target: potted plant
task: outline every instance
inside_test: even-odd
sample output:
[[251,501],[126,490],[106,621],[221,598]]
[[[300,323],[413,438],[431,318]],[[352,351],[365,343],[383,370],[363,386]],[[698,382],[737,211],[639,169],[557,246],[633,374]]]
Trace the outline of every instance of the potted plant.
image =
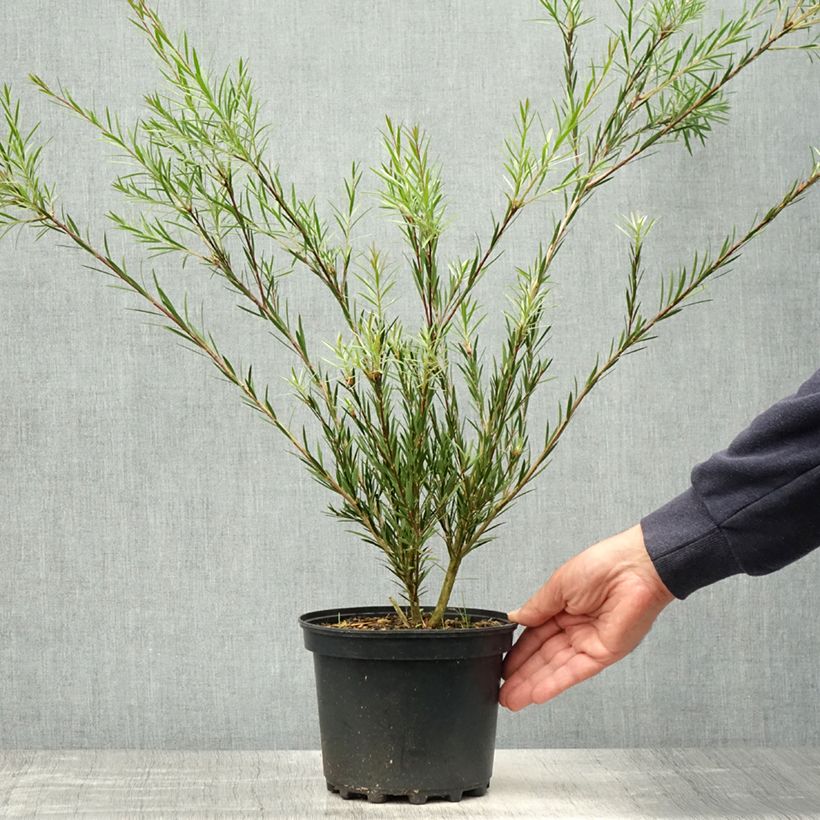
[[[819,162],[744,230],[731,232],[715,252],[695,253],[691,262],[661,277],[660,293],[648,308],[641,251],[654,221],[634,214],[621,227],[628,238],[623,325],[607,348],[563,397],[554,420],[533,437],[528,420],[529,404],[549,373],[547,302],[552,265],[581,207],[623,168],[665,143],[682,143],[689,151],[727,117],[726,87],[763,54],[782,48],[816,49],[810,31],[820,20],[820,3],[761,0],[711,27],[702,27],[703,0],[625,0],[617,5],[621,19],[599,60],[581,68],[576,59],[579,32],[590,23],[578,0],[539,0],[543,12],[556,29],[564,61],[563,86],[547,128],[530,102],[519,103],[513,136],[505,142],[505,200],[488,233],[467,256],[443,262],[438,245],[446,224],[442,179],[422,128],[385,121],[383,161],[373,171],[380,185],[380,205],[397,222],[407,249],[405,281],[413,283],[420,309],[417,327],[391,312],[391,290],[398,280],[381,250],[357,240],[363,170],[353,164],[342,201],[325,214],[314,199],[301,196],[268,157],[272,154],[246,61],[214,77],[184,35],[175,39],[145,0],[128,0],[136,24],[158,58],[166,85],[145,97],[146,114],[128,126],[115,113],[88,108],[66,89],[32,75],[33,84],[54,102],[86,121],[132,165],[113,185],[136,208],[137,216],[108,213],[112,227],[130,236],[151,255],[172,254],[218,276],[296,359],[290,384],[314,426],[292,427],[249,367],[236,366],[183,300],[171,297],[155,275],[146,281],[113,254],[107,239],[87,233],[40,174],[41,145],[8,86],[0,99],[5,125],[0,145],[0,228],[28,225],[40,234],[56,233],[90,256],[93,265],[142,298],[146,310],[205,357],[239,390],[244,401],[284,436],[315,480],[331,491],[331,512],[373,546],[399,585],[400,597],[366,609],[335,607],[301,616],[305,644],[314,654],[327,785],[345,796],[364,794],[374,802],[399,794],[413,801],[484,793],[491,775],[501,662],[515,629],[502,612],[452,608],[452,588],[464,559],[490,539],[501,517],[541,472],[584,400],[623,357],[647,344],[661,324],[691,302],[709,278],[728,269],[747,243],[819,180]],[[502,349],[488,359],[479,331],[483,315],[476,288],[499,258],[507,234],[525,207],[551,197],[559,209],[532,264],[514,271]],[[325,352],[317,352],[297,308],[289,303],[286,273],[294,268],[319,280],[336,304],[342,329]]]

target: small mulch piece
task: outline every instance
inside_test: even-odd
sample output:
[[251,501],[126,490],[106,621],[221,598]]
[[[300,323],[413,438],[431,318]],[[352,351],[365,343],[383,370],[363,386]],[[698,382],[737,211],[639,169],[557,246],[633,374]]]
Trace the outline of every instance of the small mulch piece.
[[[383,616],[356,617],[329,622],[324,625],[342,629],[348,629],[376,631],[406,630],[414,627],[409,627],[394,613]],[[503,622],[493,619],[471,620],[466,622],[460,618],[443,620],[442,629],[482,628],[500,626]]]

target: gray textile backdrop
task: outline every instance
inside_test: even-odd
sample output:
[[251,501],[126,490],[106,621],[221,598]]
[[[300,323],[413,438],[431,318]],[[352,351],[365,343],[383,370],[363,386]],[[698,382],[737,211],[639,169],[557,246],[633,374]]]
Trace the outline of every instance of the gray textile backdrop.
[[[318,746],[311,662],[295,620],[306,609],[384,602],[392,587],[374,552],[321,512],[328,498],[214,371],[128,308],[138,303],[84,268],[79,254],[25,234],[0,252],[0,747],[308,748]],[[526,96],[546,112],[561,66],[555,33],[535,22],[535,0],[355,0],[211,0],[162,0],[168,24],[186,27],[216,68],[241,55],[249,57],[270,120],[283,175],[324,202],[338,196],[351,159],[377,162],[383,113],[424,124],[444,165],[452,219],[445,252],[467,254],[475,231],[487,237],[490,210],[500,204],[502,139],[510,132],[517,100]],[[713,300],[669,321],[648,350],[622,363],[589,400],[534,492],[520,502],[496,541],[468,560],[454,603],[505,609],[520,603],[558,564],[591,542],[624,528],[686,487],[690,467],[724,445],[758,412],[793,389],[819,365],[818,196],[814,195],[783,216],[709,292]],[[584,746],[820,743],[818,554],[765,579],[733,578],[671,606],[635,655],[547,706],[500,717],[500,746]],[[732,121],[692,158],[675,145],[625,172],[585,209],[555,267],[554,381],[545,388],[543,409],[550,408],[619,328],[626,248],[613,223],[632,209],[660,217],[646,260],[652,273],[673,268],[738,224],[744,225],[806,169],[820,130],[817,75],[800,55],[780,53],[761,61],[735,83]],[[28,70],[65,82],[79,98],[135,115],[141,95],[159,84],[153,58],[128,21],[124,2],[3,1],[0,77],[22,90]],[[25,88],[26,108],[53,138],[46,165],[73,213],[99,229],[117,198],[106,186],[116,167],[103,160],[111,153],[88,129]],[[268,376],[284,402],[285,355],[217,283],[162,259],[158,268],[174,293],[182,281],[209,299],[208,317],[224,348]],[[546,230],[550,203],[534,209],[512,230],[484,291],[492,313],[500,312],[513,264],[526,264]],[[290,282],[310,326],[330,335],[338,323],[319,287],[299,273]],[[398,256],[395,229],[376,211],[365,228]],[[600,26],[585,30],[590,55],[605,36]]]

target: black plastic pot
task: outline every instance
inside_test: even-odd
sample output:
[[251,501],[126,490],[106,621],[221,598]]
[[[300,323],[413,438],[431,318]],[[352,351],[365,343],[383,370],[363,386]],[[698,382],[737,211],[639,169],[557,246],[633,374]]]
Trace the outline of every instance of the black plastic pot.
[[465,629],[368,631],[336,628],[325,624],[351,617],[390,614],[391,609],[367,607],[311,612],[300,617],[306,646],[314,655],[324,771],[328,787],[346,799],[360,793],[372,802],[381,802],[389,797],[407,797],[411,803],[424,803],[429,797],[443,797],[456,802],[465,794],[481,795],[487,790],[492,772],[498,706],[497,701],[503,655],[510,648],[516,625],[508,622],[504,613],[478,609],[466,610],[472,620],[495,618],[503,623],[498,626]]

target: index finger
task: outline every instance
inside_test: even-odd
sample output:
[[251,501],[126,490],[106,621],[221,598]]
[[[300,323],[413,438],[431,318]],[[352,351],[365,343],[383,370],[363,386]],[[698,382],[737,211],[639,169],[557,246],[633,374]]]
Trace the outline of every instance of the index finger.
[[518,609],[513,611],[508,614],[509,619],[529,627],[537,627],[556,615],[564,609],[566,603],[563,594],[561,578],[561,570],[559,569]]

